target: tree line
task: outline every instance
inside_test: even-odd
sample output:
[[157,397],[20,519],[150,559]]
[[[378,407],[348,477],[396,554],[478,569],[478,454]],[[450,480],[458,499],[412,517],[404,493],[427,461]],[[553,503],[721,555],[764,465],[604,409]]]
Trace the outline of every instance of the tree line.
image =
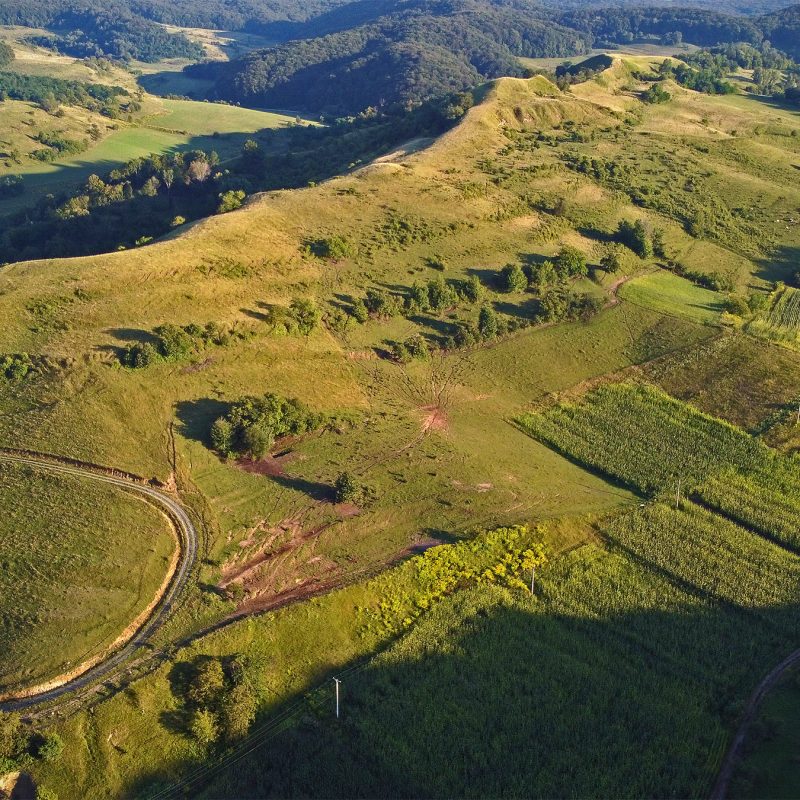
[[[258,135],[262,143],[248,139],[239,156],[222,166],[215,152],[198,150],[137,158],[103,176],[92,175],[77,191],[43,198],[34,206],[0,219],[0,261],[71,256],[106,252],[123,247],[140,246],[190,220],[234,209],[252,192],[303,186],[347,171],[352,165],[370,160],[392,146],[413,137],[434,135],[447,129],[464,115],[473,102],[470,93],[449,95],[410,110],[399,108],[335,121],[328,127],[297,126],[283,131],[264,130]],[[21,192],[20,182],[14,179],[2,191],[12,194]]]

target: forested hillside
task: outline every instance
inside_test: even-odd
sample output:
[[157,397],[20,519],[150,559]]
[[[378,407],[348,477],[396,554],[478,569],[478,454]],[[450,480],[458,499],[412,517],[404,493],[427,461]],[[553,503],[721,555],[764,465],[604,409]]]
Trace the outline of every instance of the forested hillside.
[[569,57],[585,53],[593,46],[605,47],[642,40],[678,46],[685,42],[704,47],[739,42],[761,47],[767,41],[796,54],[798,6],[768,15],[750,17],[698,8],[646,7],[585,8],[561,12],[530,4],[468,0],[376,0],[349,4],[302,22],[274,23],[266,28],[275,39],[291,39],[275,47],[252,52],[228,64],[203,64],[187,68],[196,77],[214,81],[211,97],[254,106],[295,108],[334,115],[358,113],[368,107],[418,103],[444,93],[465,90],[488,78],[525,74],[518,57]]
[[[537,11],[525,11],[506,5],[479,3],[468,0],[415,0],[391,3],[384,14],[366,23],[312,38],[297,39],[273,49],[255,52],[230,65],[194,68],[194,74],[219,75],[215,93],[222,98],[248,104],[279,107],[291,107],[331,113],[354,113],[370,106],[416,103],[446,92],[464,90],[488,78],[523,75],[517,56],[570,56],[588,51],[589,37],[556,24]],[[330,14],[318,26],[311,21],[297,31],[301,36],[317,30],[334,30],[347,24],[347,14]]]

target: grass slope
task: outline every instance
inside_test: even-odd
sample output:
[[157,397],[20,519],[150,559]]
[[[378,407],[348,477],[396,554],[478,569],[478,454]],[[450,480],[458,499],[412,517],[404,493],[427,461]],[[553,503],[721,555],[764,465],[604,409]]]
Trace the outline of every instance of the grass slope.
[[69,476],[56,476],[45,471],[0,463],[3,514],[0,518],[0,677],[0,692],[39,682],[74,667],[102,651],[151,603],[167,572],[175,544],[164,516],[143,502],[119,490]]

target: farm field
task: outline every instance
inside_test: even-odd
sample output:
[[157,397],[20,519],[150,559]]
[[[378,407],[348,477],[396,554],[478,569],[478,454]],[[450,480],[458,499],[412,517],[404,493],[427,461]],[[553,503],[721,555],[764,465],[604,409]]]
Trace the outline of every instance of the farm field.
[[0,518],[0,619],[0,693],[41,682],[75,667],[104,650],[152,602],[166,575],[176,545],[165,516],[145,503],[117,489],[97,485],[82,479],[0,462],[4,514]]
[[800,465],[794,457],[782,457],[741,430],[703,414],[649,387],[626,384],[604,386],[576,405],[561,405],[539,414],[531,414],[519,419],[523,429],[568,457],[600,471],[646,495],[674,496],[676,504],[681,496],[697,500],[711,510],[794,551],[800,547],[797,531],[800,520]]
[[751,741],[744,759],[735,775],[731,785],[730,796],[736,800],[747,800],[766,796],[788,800],[795,795],[798,778],[796,755],[800,740],[796,724],[797,716],[800,711],[800,687],[798,683],[798,673],[796,668],[787,674],[765,699],[753,729]]
[[752,320],[748,325],[748,330],[755,335],[770,339],[795,345],[800,341],[800,291],[792,287],[784,286],[774,292],[767,309]]

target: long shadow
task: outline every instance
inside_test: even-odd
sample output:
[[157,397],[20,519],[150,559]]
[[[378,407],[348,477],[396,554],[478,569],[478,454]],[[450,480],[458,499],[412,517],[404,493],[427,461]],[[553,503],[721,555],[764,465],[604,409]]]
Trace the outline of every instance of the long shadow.
[[[355,663],[339,667],[341,718],[335,719],[332,682],[317,690],[279,734],[270,728],[267,718],[255,723],[254,745],[244,742],[242,755],[180,788],[197,798],[318,798],[587,797],[700,797],[709,792],[720,753],[752,688],[795,646],[800,629],[800,606],[796,603],[765,608],[768,617],[739,615],[720,605],[685,598],[673,610],[647,608],[653,597],[670,596],[670,581],[628,561],[621,565],[606,555],[607,570],[588,566],[597,561],[568,558],[541,582],[538,599],[489,587],[462,592],[444,601],[364,669]],[[133,787],[132,796],[145,796],[170,777],[156,770]]]
[[215,420],[224,415],[230,410],[230,404],[209,398],[178,402],[175,407],[177,417],[179,424],[179,431],[185,438],[199,442],[207,446],[210,442],[210,429]]
[[279,475],[268,478],[282,486],[305,494],[315,501],[325,502],[326,501],[332,502],[334,499],[334,493],[333,488],[329,485],[324,483],[313,481],[300,477],[285,475]]
[[796,274],[800,273],[800,246],[781,245],[775,249],[769,258],[761,259],[756,262],[760,266],[757,276],[769,281],[783,281],[797,286]]

